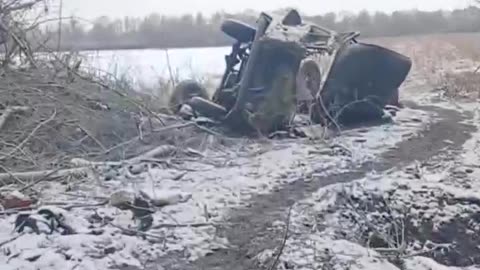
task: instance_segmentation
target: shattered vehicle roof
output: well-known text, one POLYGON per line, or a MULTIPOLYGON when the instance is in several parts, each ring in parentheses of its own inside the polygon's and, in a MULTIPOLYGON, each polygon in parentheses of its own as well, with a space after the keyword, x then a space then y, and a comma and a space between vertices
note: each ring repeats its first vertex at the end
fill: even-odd
POLYGON ((303 21, 299 24, 294 24, 290 25, 283 22, 285 17, 279 16, 271 16, 272 20, 269 27, 267 29, 265 34, 262 38, 261 41, 265 43, 272 43, 274 44, 280 42, 289 44, 293 47, 305 51, 309 48, 322 49, 327 49, 332 42, 334 42, 337 34, 335 31, 322 27, 310 22, 303 21))

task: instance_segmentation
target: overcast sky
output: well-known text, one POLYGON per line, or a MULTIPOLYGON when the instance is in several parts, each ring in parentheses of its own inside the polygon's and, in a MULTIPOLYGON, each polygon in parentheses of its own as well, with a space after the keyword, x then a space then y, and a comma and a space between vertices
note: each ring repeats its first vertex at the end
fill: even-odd
POLYGON ((113 17, 134 16, 143 16, 154 12, 162 14, 175 15, 201 12, 207 15, 219 10, 223 10, 229 12, 241 11, 248 8, 258 10, 270 10, 287 7, 295 7, 300 9, 303 13, 312 14, 320 14, 332 11, 336 12, 343 11, 359 11, 363 9, 371 11, 375 11, 379 10, 389 12, 396 10, 414 9, 415 8, 423 10, 452 9, 466 6, 468 2, 472 2, 474 0, 63 0, 64 4, 64 14, 77 16, 89 19, 104 15, 108 15, 113 17))

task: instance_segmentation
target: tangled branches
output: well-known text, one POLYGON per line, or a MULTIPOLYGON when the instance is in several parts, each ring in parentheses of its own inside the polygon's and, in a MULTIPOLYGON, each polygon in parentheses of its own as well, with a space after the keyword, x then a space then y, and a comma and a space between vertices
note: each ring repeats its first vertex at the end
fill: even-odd
MULTIPOLYGON (((74 54, 57 52, 50 49, 41 40, 33 38, 38 26, 44 21, 49 8, 48 0, 0 0, 0 43, 4 52, 0 61, 0 73, 2 77, 0 81, 0 176, 0 186, 14 179, 21 183, 31 181, 35 175, 31 172, 37 172, 40 177, 51 172, 69 172, 76 167, 69 161, 73 158, 83 158, 96 161, 128 159, 164 143, 171 134, 153 135, 154 131, 164 126, 164 121, 159 115, 160 108, 152 109, 145 104, 145 100, 153 101, 151 97, 117 85, 114 79, 99 78, 81 69, 82 60, 74 54)), ((176 131, 172 129, 165 133, 176 131)))
POLYGON ((25 58, 30 65, 35 67, 36 66, 33 54, 33 51, 28 40, 28 36, 30 31, 36 30, 37 21, 45 15, 48 11, 47 0, 5 0, 0 2, 0 44, 3 45, 4 55, 2 62, 3 66, 10 64, 15 60, 25 58))

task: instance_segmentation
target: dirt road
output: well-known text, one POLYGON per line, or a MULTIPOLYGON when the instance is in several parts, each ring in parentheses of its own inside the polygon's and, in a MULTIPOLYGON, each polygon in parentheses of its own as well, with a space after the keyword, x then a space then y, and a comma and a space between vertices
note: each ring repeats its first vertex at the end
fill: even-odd
POLYGON ((387 152, 375 160, 361 164, 352 164, 351 169, 347 172, 318 177, 311 181, 298 180, 289 184, 278 187, 274 192, 252 198, 251 204, 246 207, 230 210, 228 220, 232 226, 219 228, 218 233, 226 237, 233 247, 228 249, 221 249, 192 263, 179 259, 178 253, 163 257, 154 264, 161 265, 166 269, 219 269, 241 270, 250 269, 262 269, 254 258, 260 253, 265 250, 278 248, 283 240, 284 229, 274 226, 274 222, 285 221, 290 207, 296 202, 310 195, 320 188, 328 185, 360 179, 372 171, 382 172, 396 167, 400 168, 414 161, 424 161, 447 149, 451 150, 460 149, 465 142, 470 138, 470 133, 475 131, 475 127, 461 123, 472 116, 455 111, 433 106, 420 106, 408 102, 407 107, 436 113, 439 120, 431 125, 418 136, 399 143, 394 149, 387 152))

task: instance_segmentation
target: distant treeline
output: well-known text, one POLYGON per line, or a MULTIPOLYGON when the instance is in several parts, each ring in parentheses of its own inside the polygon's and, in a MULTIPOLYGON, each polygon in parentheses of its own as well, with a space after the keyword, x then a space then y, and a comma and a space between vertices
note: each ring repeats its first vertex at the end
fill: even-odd
MULTIPOLYGON (((107 17, 101 17, 97 19, 89 26, 73 20, 62 25, 61 44, 62 49, 116 49, 193 47, 218 46, 230 44, 231 40, 220 31, 220 25, 225 18, 235 18, 251 23, 255 22, 257 14, 251 10, 237 14, 217 13, 209 17, 200 14, 175 17, 152 14, 144 18, 136 18, 128 17, 121 19, 111 19, 107 17)), ((467 8, 451 11, 435 11, 431 12, 419 11, 399 11, 389 14, 381 12, 369 13, 365 11, 355 14, 341 14, 329 13, 322 15, 304 17, 304 19, 338 31, 360 31, 363 37, 414 35, 418 34, 460 32, 475 32, 480 31, 480 8, 472 6, 467 8)), ((43 34, 53 37, 48 41, 52 44, 58 44, 57 28, 51 27, 44 30, 43 34)))

